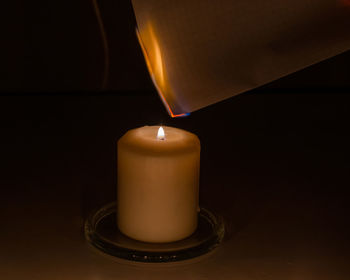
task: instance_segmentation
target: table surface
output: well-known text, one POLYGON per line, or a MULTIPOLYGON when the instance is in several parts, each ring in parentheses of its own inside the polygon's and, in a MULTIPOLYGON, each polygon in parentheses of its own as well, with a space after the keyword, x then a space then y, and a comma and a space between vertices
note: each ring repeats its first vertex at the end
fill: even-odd
POLYGON ((154 93, 121 92, 102 95, 69 93, 53 95, 0 96, 1 138, 1 189, 0 274, 2 279, 204 279, 275 280, 286 279, 349 279, 350 268, 349 223, 349 146, 350 94, 335 92, 310 92, 306 91, 244 94, 196 112, 184 119, 170 119, 154 93), (102 254, 89 247, 83 236, 83 220, 94 208, 114 200, 116 192, 116 140, 129 129, 147 124, 151 125, 160 123, 183 128, 198 134, 202 144, 200 200, 202 205, 222 215, 225 219, 227 231, 225 240, 214 253, 188 262, 159 265, 127 263, 102 254))

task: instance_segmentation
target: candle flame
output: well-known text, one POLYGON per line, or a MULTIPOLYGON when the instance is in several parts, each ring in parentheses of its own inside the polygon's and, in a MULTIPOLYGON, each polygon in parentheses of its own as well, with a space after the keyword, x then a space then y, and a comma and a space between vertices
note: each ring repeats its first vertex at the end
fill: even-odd
POLYGON ((160 140, 165 140, 165 133, 163 127, 161 127, 163 126, 159 127, 157 135, 157 139, 160 140))

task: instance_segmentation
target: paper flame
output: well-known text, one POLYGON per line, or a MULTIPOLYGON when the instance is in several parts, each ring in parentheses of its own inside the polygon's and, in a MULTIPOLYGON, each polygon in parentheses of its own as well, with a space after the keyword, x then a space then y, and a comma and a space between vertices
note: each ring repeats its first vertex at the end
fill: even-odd
POLYGON ((149 73, 161 99, 171 117, 181 117, 188 116, 190 113, 174 113, 174 110, 170 107, 169 103, 169 99, 173 99, 171 95, 171 92, 167 78, 165 65, 160 46, 156 36, 153 28, 151 24, 148 24, 142 31, 142 39, 140 33, 138 29, 136 29, 136 34, 144 56, 149 73))

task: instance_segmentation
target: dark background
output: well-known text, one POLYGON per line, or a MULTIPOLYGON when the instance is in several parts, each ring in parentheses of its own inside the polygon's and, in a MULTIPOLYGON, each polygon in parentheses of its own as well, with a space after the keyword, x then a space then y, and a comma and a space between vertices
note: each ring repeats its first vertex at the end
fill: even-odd
POLYGON ((111 49, 111 72, 107 91, 100 91, 103 68, 103 50, 97 23, 91 3, 87 1, 12 1, 6 2, 2 39, 0 87, 1 167, 0 184, 1 188, 0 205, 0 267, 1 279, 71 279, 217 279, 217 274, 223 279, 348 279, 350 253, 349 206, 350 136, 349 132, 350 110, 349 52, 325 61, 260 88, 197 111, 183 119, 170 119, 151 83, 134 32, 135 24, 130 1, 101 1, 100 5, 111 49), (139 268, 122 264, 92 251, 83 240, 83 221, 91 210, 115 199, 116 189, 116 141, 128 130, 135 127, 160 123, 178 127, 194 132, 199 136, 202 144, 200 198, 201 204, 225 217, 227 233, 225 241, 214 255, 204 261, 173 268, 139 268))
MULTIPOLYGON (((100 89, 103 73, 104 62, 102 42, 92 2, 80 0, 74 1, 25 1, 15 0, 6 2, 2 10, 3 30, 1 35, 0 74, 0 91, 15 92, 26 92, 94 91, 100 89)), ((107 88, 111 90, 153 90, 135 34, 135 20, 130 0, 113 1, 109 0, 100 0, 99 3, 110 47, 110 77, 107 88)), ((350 85, 348 68, 350 56, 348 52, 327 61, 272 84, 272 88, 330 87, 344 87, 350 85)))

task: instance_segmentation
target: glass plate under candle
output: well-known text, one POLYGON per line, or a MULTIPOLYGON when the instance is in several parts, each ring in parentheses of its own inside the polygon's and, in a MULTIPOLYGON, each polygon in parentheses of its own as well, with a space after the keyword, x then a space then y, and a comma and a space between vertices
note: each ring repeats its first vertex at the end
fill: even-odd
POLYGON ((120 258, 132 261, 155 263, 159 263, 181 261, 193 258, 198 257, 211 251, 221 242, 224 236, 224 224, 222 218, 203 208, 202 207, 199 213, 197 230, 189 237, 179 241, 168 243, 151 243, 141 242, 127 237, 118 230, 116 219, 116 203, 110 203, 93 213, 85 222, 85 235, 88 242, 98 249, 110 255, 120 258))

